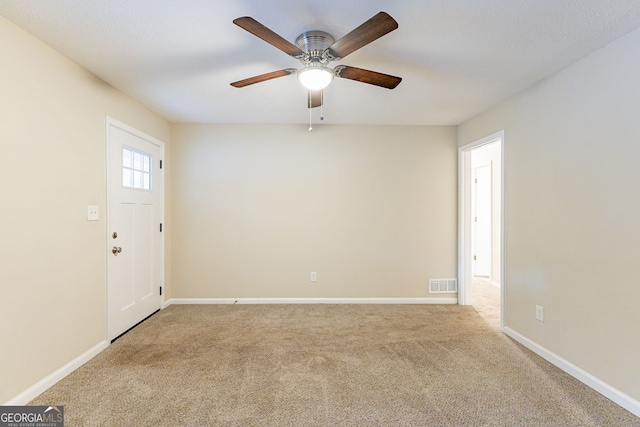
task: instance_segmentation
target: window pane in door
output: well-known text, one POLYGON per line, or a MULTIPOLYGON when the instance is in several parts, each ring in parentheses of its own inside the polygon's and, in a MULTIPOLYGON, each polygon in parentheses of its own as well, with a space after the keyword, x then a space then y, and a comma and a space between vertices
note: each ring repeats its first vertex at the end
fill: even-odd
POLYGON ((123 167, 131 168, 131 154, 132 156, 131 150, 127 149, 128 148, 123 148, 123 167))
POLYGON ((125 168, 123 168, 123 186, 126 187, 133 187, 132 182, 132 173, 131 169, 125 168))
POLYGON ((133 168, 136 170, 142 170, 142 154, 138 152, 134 152, 133 155, 133 168))
POLYGON ((127 147, 123 147, 122 157, 123 159, 123 187, 150 191, 152 188, 152 157, 146 154, 127 147))
POLYGON ((133 173, 134 184, 133 187, 137 189, 141 189, 142 187, 142 174, 140 171, 134 170, 133 173))

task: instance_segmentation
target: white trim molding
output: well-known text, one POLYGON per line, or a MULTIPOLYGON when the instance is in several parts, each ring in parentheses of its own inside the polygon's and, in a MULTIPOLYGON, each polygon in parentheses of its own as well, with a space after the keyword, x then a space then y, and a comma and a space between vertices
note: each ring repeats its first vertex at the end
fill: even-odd
POLYGON ((457 298, 451 298, 172 298, 166 301, 163 308, 173 305, 190 304, 457 304, 457 298))
POLYGON ((543 347, 537 343, 525 337, 512 329, 505 326, 502 329, 504 333, 562 370, 630 412, 639 417, 640 417, 640 402, 611 386, 593 375, 543 347))
POLYGON ((68 375, 86 363, 105 349, 111 344, 107 341, 102 341, 95 346, 44 378, 3 404, 6 406, 21 406, 26 405, 32 400, 54 385, 68 375))

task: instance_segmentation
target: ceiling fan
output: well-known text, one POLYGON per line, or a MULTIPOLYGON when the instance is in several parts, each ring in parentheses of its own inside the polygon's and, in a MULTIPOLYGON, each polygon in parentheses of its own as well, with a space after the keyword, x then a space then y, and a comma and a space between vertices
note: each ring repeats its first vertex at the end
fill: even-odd
POLYGON ((280 77, 297 74, 299 80, 308 90, 307 108, 313 108, 321 106, 323 101, 322 91, 329 85, 334 77, 349 79, 393 90, 402 81, 399 77, 345 65, 338 65, 332 69, 327 65, 331 62, 339 60, 390 32, 398 28, 398 24, 391 16, 384 12, 380 12, 337 41, 329 33, 322 31, 308 31, 301 34, 296 38, 295 45, 286 40, 251 17, 243 17, 235 19, 233 23, 277 48, 287 54, 299 60, 304 65, 301 69, 288 68, 259 75, 231 83, 233 87, 239 88, 280 77))

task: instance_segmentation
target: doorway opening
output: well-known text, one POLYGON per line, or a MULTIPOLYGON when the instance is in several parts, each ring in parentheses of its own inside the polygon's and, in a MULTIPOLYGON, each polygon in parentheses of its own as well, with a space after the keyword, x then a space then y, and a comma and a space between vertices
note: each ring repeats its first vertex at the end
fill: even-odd
POLYGON ((482 311, 491 312, 498 316, 500 328, 504 326, 504 229, 503 225, 504 209, 504 132, 502 131, 459 148, 459 252, 458 257, 459 273, 459 284, 458 303, 462 305, 477 305, 487 309, 482 311))

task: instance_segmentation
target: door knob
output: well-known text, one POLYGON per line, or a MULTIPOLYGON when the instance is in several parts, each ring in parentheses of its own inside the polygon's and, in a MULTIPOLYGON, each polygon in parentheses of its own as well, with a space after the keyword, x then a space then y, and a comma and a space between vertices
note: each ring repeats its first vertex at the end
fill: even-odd
POLYGON ((122 252, 122 248, 121 247, 117 247, 115 245, 112 249, 112 253, 116 256, 120 253, 122 252))

